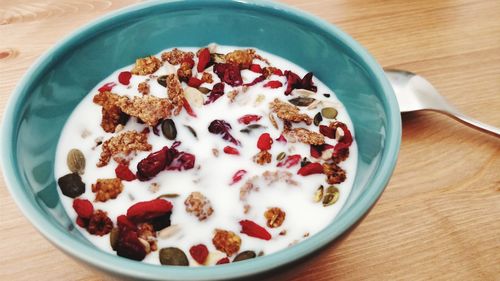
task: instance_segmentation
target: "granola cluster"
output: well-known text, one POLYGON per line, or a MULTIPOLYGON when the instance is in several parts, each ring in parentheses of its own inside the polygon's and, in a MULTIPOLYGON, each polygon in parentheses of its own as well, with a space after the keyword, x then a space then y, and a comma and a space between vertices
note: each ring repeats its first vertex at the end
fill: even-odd
POLYGON ((277 207, 272 207, 274 208, 269 208, 264 214, 265 219, 266 217, 267 222, 267 226, 271 228, 276 228, 281 226, 285 220, 286 214, 282 209, 277 207))
POLYGON ((115 132, 116 127, 120 124, 124 124, 128 120, 128 116, 123 112, 117 104, 120 97, 107 91, 106 92, 102 92, 97 95, 93 97, 93 102, 101 106, 102 117, 101 126, 105 132, 111 133, 115 132))
POLYGON ((213 213, 213 209, 210 202, 202 193, 198 192, 192 192, 186 199, 184 202, 186 208, 186 212, 190 213, 196 216, 198 220, 202 221, 206 219, 213 213))
POLYGON ((110 199, 114 199, 122 192, 123 188, 123 184, 119 178, 114 178, 110 179, 98 179, 96 183, 92 185, 92 192, 96 193, 95 201, 105 202, 110 199))
POLYGON ((151 74, 155 72, 159 69, 161 65, 161 61, 157 58, 153 56, 147 56, 149 57, 141 58, 137 59, 134 67, 131 71, 132 74, 137 75, 147 75, 151 74))
POLYGON ((254 162, 260 165, 264 165, 270 163, 272 159, 271 159, 272 157, 271 153, 270 153, 266 150, 262 150, 254 156, 254 162))
POLYGON ((327 182, 330 184, 338 184, 344 182, 346 178, 346 172, 340 167, 337 164, 333 163, 324 163, 323 166, 323 171, 327 178, 327 182))
POLYGON ((182 109, 184 101, 185 98, 183 89, 178 77, 173 74, 167 76, 167 81, 168 97, 173 106, 173 113, 174 115, 178 115, 182 109))
POLYGON ((302 128, 292 128, 294 129, 289 129, 284 131, 283 134, 289 142, 295 142, 297 141, 305 144, 316 145, 321 145, 325 143, 325 139, 323 135, 319 133, 308 130, 310 129, 302 128))
POLYGON ((215 234, 212 240, 212 242, 216 249, 220 251, 225 253, 226 255, 231 256, 239 251, 241 244, 241 239, 238 235, 231 231, 216 229, 215 234))
POLYGON ((304 122, 308 125, 312 125, 312 118, 307 115, 308 114, 301 113, 299 108, 289 103, 284 102, 276 98, 273 102, 270 103, 270 107, 272 111, 276 113, 279 118, 285 121, 296 123, 304 122))
POLYGON ((194 57, 194 53, 192 52, 185 52, 180 50, 176 48, 174 48, 174 49, 170 51, 164 52, 161 54, 161 59, 168 62, 173 65, 177 65, 181 63, 186 60, 195 58, 194 57))
POLYGON ((99 161, 97 164, 97 167, 102 167, 107 165, 112 157, 118 154, 128 155, 135 151, 149 151, 153 148, 147 141, 147 135, 136 131, 126 131, 105 141, 102 145, 102 150, 99 161))

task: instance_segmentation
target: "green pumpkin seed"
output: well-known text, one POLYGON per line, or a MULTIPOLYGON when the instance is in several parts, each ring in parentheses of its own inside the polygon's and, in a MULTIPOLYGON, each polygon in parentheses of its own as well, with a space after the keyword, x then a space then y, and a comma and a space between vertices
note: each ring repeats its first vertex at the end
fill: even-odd
POLYGON ((184 125, 191 133, 195 138, 198 138, 197 135, 196 131, 190 126, 188 125, 184 125))
POLYGON ((86 163, 85 158, 83 154, 80 150, 76 149, 71 149, 68 154, 67 157, 67 165, 69 169, 72 173, 77 173, 81 175, 84 173, 86 163))
POLYGON ((285 152, 282 152, 278 154, 276 160, 279 161, 283 160, 285 158, 286 154, 285 152))
POLYGON ((288 101, 294 105, 301 107, 307 106, 311 104, 311 103, 315 101, 315 99, 314 98, 306 97, 298 97, 288 100, 288 101))
POLYGON ((163 248, 159 251, 159 255, 160 263, 163 265, 188 266, 189 266, 189 262, 187 258, 187 257, 183 251, 177 248, 173 247, 169 247, 167 248, 163 248))
POLYGON ((338 113, 336 109, 332 107, 326 107, 321 110, 322 116, 328 119, 334 119, 336 118, 338 113))
POLYGON ((314 117, 313 121, 314 125, 319 126, 319 125, 322 121, 323 120, 322 116, 320 112, 318 112, 314 117))
POLYGON ((314 195, 314 202, 319 202, 323 199, 324 189, 323 185, 321 185, 316 191, 314 195))
POLYGON ((225 55, 224 54, 216 53, 212 53, 210 54, 211 58, 211 61, 214 63, 224 63, 226 62, 225 57, 225 55))
POLYGON ((210 93, 211 91, 212 90, 205 87, 198 87, 198 89, 201 93, 206 94, 210 93))
POLYGON ((251 259, 256 257, 256 253, 253 251, 244 251, 240 253, 234 258, 233 262, 236 262, 244 260, 251 259))
POLYGON ((328 206, 332 205, 338 201, 340 193, 339 192, 338 188, 337 188, 334 186, 329 186, 326 191, 323 200, 323 206, 328 206))
POLYGON ((112 249, 116 251, 116 246, 118 242, 119 233, 119 229, 115 227, 111 230, 109 238, 110 238, 110 244, 112 248, 112 249))
POLYGON ((58 184, 63 194, 71 198, 75 198, 84 193, 85 191, 85 185, 82 181, 81 176, 77 173, 70 173, 58 179, 58 184))
POLYGON ((174 121, 171 119, 165 119, 162 123, 162 130, 163 134, 167 139, 171 140, 175 140, 177 133, 176 127, 174 121))
POLYGON ((167 75, 164 75, 159 77, 158 76, 157 81, 161 86, 166 87, 167 87, 167 75))
POLYGON ((240 132, 249 134, 252 130, 260 129, 262 128, 266 128, 266 127, 259 124, 252 124, 245 127, 245 128, 240 130, 240 132))
POLYGON ((179 197, 179 194, 174 193, 170 193, 168 194, 163 194, 158 196, 157 199, 166 198, 175 198, 179 197))

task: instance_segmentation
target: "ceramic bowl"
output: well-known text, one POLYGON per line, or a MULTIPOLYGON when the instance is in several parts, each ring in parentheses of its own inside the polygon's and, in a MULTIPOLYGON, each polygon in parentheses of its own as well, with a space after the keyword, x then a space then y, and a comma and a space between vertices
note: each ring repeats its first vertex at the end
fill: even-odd
POLYGON ((1 151, 3 172, 9 189, 16 203, 30 221, 47 239, 64 252, 78 260, 111 275, 140 279, 163 280, 216 280, 248 276, 273 269, 299 259, 328 244, 356 223, 371 208, 383 191, 394 169, 400 145, 401 123, 398 106, 391 88, 380 66, 357 42, 333 25, 298 10, 274 2, 240 0, 228 1, 216 0, 188 1, 149 1, 111 13, 76 31, 45 54, 30 68, 12 94, 3 119, 1 151), (352 193, 337 218, 324 230, 296 245, 279 252, 248 261, 212 267, 186 267, 156 266, 130 260, 100 251, 78 233, 67 216, 59 200, 53 169, 56 146, 62 128, 69 115, 90 89, 116 69, 132 63, 136 58, 156 53, 165 48, 177 46, 203 46, 212 42, 225 45, 252 46, 283 57, 310 71, 334 91, 346 107, 352 119, 359 151, 357 172, 352 193))

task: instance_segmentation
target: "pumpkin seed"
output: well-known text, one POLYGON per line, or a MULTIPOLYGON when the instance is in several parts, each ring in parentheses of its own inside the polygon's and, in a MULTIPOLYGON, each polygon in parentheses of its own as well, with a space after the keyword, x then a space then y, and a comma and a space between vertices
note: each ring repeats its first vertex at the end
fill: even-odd
POLYGON ((198 90, 203 94, 207 94, 211 92, 211 89, 209 89, 205 87, 198 87, 198 90))
POLYGON ((85 185, 82 181, 81 176, 77 173, 70 173, 58 179, 58 184, 63 194, 71 198, 75 198, 85 192, 85 185))
POLYGON ((233 262, 236 262, 244 260, 251 259, 256 257, 256 253, 253 251, 244 251, 240 253, 233 259, 233 262))
POLYGON ((314 125, 319 126, 319 125, 322 121, 323 120, 322 116, 320 112, 318 112, 314 117, 313 121, 314 125))
POLYGON ((329 186, 326 191, 323 200, 323 206, 328 206, 332 205, 338 201, 339 197, 339 189, 334 186, 329 186))
POLYGON ((330 94, 326 93, 323 94, 323 95, 328 98, 330 97, 330 94))
POLYGON ((188 125, 184 125, 191 133, 195 138, 197 138, 197 134, 195 130, 190 126, 188 125))
POLYGON ((314 98, 306 97, 298 97, 288 100, 288 101, 294 105, 301 107, 307 106, 311 104, 311 103, 315 101, 315 99, 314 98))
POLYGON ((175 124, 173 120, 171 119, 165 119, 162 123, 162 130, 163 134, 166 138, 170 140, 174 140, 176 138, 177 134, 177 132, 175 124))
POLYGON ((204 99, 203 93, 201 93, 198 89, 190 87, 186 87, 184 90, 184 94, 186 99, 188 102, 188 103, 194 107, 199 107, 203 105, 204 99))
POLYGON ((211 58, 211 62, 212 61, 215 63, 225 63, 226 59, 225 61, 225 56, 224 54, 216 53, 212 53, 210 54, 211 58))
POLYGON ((116 251, 116 246, 118 242, 119 233, 119 229, 115 227, 111 230, 109 238, 110 238, 110 244, 112 248, 112 249, 116 251))
POLYGON ((71 149, 68 154, 67 157, 67 165, 69 169, 72 173, 77 173, 81 175, 84 173, 86 163, 85 158, 83 154, 80 150, 76 149, 71 149))
POLYGON ((166 198, 175 198, 179 197, 179 194, 175 193, 170 193, 168 194, 163 194, 158 196, 157 199, 166 198))
POLYGON ((284 152, 282 152, 278 154, 276 158, 277 161, 280 161, 284 159, 286 155, 286 153, 284 152))
POLYGON ((259 124, 252 124, 245 127, 245 128, 240 130, 240 132, 249 134, 252 130, 264 128, 266 128, 266 127, 259 124))
POLYGON ((166 83, 167 77, 167 75, 164 75, 159 77, 158 76, 157 81, 161 86, 166 87, 167 87, 167 81, 166 83))
POLYGON ((323 199, 324 189, 323 185, 319 186, 321 187, 318 187, 314 195, 314 202, 319 202, 323 199))
POLYGON ((169 247, 167 248, 163 248, 159 251, 159 255, 160 263, 163 265, 189 266, 189 262, 187 258, 187 257, 183 251, 177 248, 173 247, 169 247))
POLYGON ((336 109, 332 107, 325 107, 327 108, 323 108, 321 112, 323 116, 324 117, 328 119, 335 119, 338 113, 336 109))

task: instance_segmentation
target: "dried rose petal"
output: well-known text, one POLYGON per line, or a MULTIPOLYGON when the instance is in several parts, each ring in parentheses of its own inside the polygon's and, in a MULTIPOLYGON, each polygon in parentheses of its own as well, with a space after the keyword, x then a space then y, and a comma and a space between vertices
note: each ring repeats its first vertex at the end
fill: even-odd
POLYGON ((208 128, 208 131, 213 134, 220 134, 224 140, 230 141, 232 143, 236 145, 240 145, 240 142, 233 137, 230 133, 229 131, 232 129, 231 125, 223 120, 215 120, 210 123, 210 124, 208 128))
POLYGON ((150 154, 144 159, 139 162, 137 166, 137 178, 141 181, 146 181, 152 178, 165 169, 166 165, 172 161, 168 154, 169 150, 167 146, 165 146, 159 151, 150 154))
POLYGON ((207 247, 203 244, 197 244, 199 245, 192 246, 189 250, 190 253, 194 260, 200 264, 204 264, 208 256, 209 252, 207 247))
POLYGON ((270 240, 272 237, 270 233, 264 228, 260 226, 254 222, 249 220, 242 220, 238 223, 241 225, 242 229, 240 232, 245 234, 249 236, 265 240, 270 240))
POLYGON ((239 118, 238 121, 240 124, 244 124, 247 125, 253 122, 257 122, 258 121, 263 117, 259 115, 248 114, 239 118))
POLYGON ((275 140, 279 142, 284 143, 286 144, 287 142, 286 138, 281 134, 281 135, 275 140))
POLYGON ((127 211, 127 217, 130 221, 137 222, 144 222, 171 212, 173 206, 170 202, 162 199, 153 199, 155 200, 139 202, 131 206, 127 211))
POLYGON ((256 64, 251 64, 249 68, 250 71, 257 73, 262 73, 263 71, 260 65, 256 64))
POLYGON ((186 99, 186 98, 183 97, 182 99, 183 101, 183 106, 184 108, 188 114, 189 115, 196 118, 197 116, 195 112, 193 110, 189 103, 186 99))
POLYGON ((221 80, 222 81, 234 87, 235 86, 239 86, 243 84, 243 82, 239 66, 237 64, 227 63, 221 63, 217 64, 218 63, 214 64, 214 72, 218 75, 221 80))
POLYGON ((218 99, 223 95, 224 95, 224 86, 226 86, 222 83, 218 83, 214 85, 212 90, 206 101, 205 100, 204 105, 206 105, 214 102, 218 99))
POLYGON ((184 170, 188 170, 193 168, 195 163, 195 157, 193 154, 185 152, 179 152, 173 159, 169 165, 167 165, 166 170, 176 170, 180 171, 184 170))
POLYGON ((90 218, 94 212, 94 208, 92 204, 89 200, 83 199, 74 199, 73 204, 73 208, 79 217, 83 219, 90 219, 90 218))
POLYGON ((124 85, 128 85, 130 84, 130 80, 132 76, 131 72, 127 71, 124 71, 119 74, 118 79, 119 82, 124 85))
POLYGON ((267 77, 263 74, 263 75, 256 77, 252 82, 244 84, 244 86, 252 86, 260 82, 264 81, 267 77))
POLYGON ((273 142, 273 139, 271 138, 269 133, 263 133, 259 138, 257 143, 257 147, 261 150, 270 150, 273 142))
POLYGON ((115 173, 117 178, 127 181, 132 181, 136 179, 136 177, 134 173, 130 170, 128 166, 121 163, 115 168, 115 173))
POLYGON ((323 173, 323 166, 319 163, 309 163, 299 169, 297 173, 298 174, 304 176, 312 175, 313 174, 319 174, 323 173))
POLYGON ((297 154, 293 155, 289 155, 286 159, 282 161, 277 164, 277 167, 282 167, 289 168, 299 163, 302 158, 301 155, 297 154))
POLYGON ((274 80, 270 81, 265 84, 264 83, 264 87, 267 87, 273 89, 282 87, 284 85, 279 81, 274 80))
POLYGON ((322 125, 320 125, 319 128, 319 132, 323 135, 329 138, 334 139, 335 139, 335 135, 336 129, 328 126, 322 125))
POLYGON ((302 79, 296 74, 291 71, 286 70, 285 73, 284 73, 287 79, 287 88, 285 91, 285 95, 290 95, 293 90, 296 89, 304 89, 309 90, 315 92, 317 91, 317 87, 313 84, 312 79, 313 75, 312 72, 307 73, 302 79))
POLYGON ((232 180, 230 184, 231 185, 232 185, 240 181, 242 178, 247 172, 248 171, 241 169, 243 170, 239 170, 233 175, 232 180))
POLYGON ((107 83, 102 86, 97 90, 100 92, 102 92, 111 91, 114 86, 116 86, 116 83, 114 82, 110 82, 108 83, 107 83))

